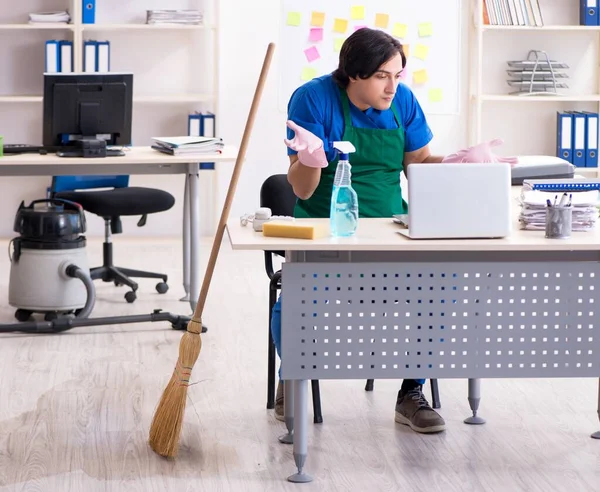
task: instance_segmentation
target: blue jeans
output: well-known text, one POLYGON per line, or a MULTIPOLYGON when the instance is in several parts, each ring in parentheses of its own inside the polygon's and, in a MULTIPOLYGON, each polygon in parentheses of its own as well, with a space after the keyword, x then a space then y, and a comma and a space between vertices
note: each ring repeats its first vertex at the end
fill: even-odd
MULTIPOLYGON (((277 353, 281 360, 281 297, 280 295, 274 306, 272 311, 271 322, 271 332, 272 336, 276 349, 277 353)), ((417 379, 416 382, 421 385, 425 384, 425 379, 417 379)), ((279 370, 279 377, 281 377, 281 367, 279 370)))

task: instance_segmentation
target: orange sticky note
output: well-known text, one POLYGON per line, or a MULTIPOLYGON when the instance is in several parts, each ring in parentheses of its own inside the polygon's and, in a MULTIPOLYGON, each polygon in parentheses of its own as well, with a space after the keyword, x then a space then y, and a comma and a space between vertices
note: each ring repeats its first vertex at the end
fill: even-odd
POLYGON ((427 82, 428 80, 428 76, 427 71, 426 69, 423 69, 413 72, 413 82, 416 84, 422 84, 427 82))
POLYGON ((311 26, 318 27, 323 27, 325 20, 325 13, 323 12, 318 12, 314 11, 311 15, 311 26))
POLYGON ((333 31, 340 33, 344 33, 347 31, 348 25, 348 20, 337 18, 334 21, 333 31))
POLYGON ((408 30, 407 25, 399 23, 395 23, 393 27, 392 34, 394 37, 401 38, 406 38, 407 28, 408 30))
POLYGON ((340 52, 342 46, 345 41, 345 38, 334 38, 334 51, 336 52, 340 52))
POLYGON ((417 44, 416 49, 415 47, 415 52, 414 56, 419 59, 424 60, 426 60, 430 49, 429 46, 421 44, 417 44))
POLYGON ((402 44, 402 48, 405 56, 407 59, 410 55, 410 45, 406 44, 402 44))
POLYGON ((364 6, 352 6, 351 9, 351 18, 354 20, 360 20, 364 19, 365 15, 365 10, 364 6))
POLYGON ((436 88, 432 89, 430 89, 428 93, 428 97, 430 102, 441 102, 443 99, 443 94, 442 89, 436 88))
POLYGON ((288 12, 287 19, 287 25, 292 26, 300 26, 301 22, 301 13, 299 12, 288 12))
POLYGON ((384 13, 377 13, 375 17, 375 27, 383 29, 387 29, 389 24, 389 15, 384 13))
POLYGON ((311 67, 306 67, 302 69, 301 75, 301 79, 304 81, 309 81, 313 79, 317 76, 317 72, 315 68, 311 67))

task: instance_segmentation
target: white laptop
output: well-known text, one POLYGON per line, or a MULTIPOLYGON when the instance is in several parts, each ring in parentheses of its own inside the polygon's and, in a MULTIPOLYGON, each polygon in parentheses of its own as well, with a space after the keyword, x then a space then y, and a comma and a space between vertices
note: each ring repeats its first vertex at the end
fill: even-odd
POLYGON ((407 229, 400 230, 401 234, 414 239, 473 238, 501 238, 509 235, 511 228, 511 169, 508 163, 438 163, 434 164, 411 164, 408 168, 408 216, 395 216, 394 221, 401 223, 406 222, 407 229))

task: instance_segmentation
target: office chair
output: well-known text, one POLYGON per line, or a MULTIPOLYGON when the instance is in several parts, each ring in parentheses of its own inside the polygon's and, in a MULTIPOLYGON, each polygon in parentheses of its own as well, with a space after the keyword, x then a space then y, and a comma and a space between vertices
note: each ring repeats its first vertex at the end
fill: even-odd
MULTIPOLYGON (((273 175, 266 179, 261 188, 260 195, 260 206, 270 208, 273 215, 280 215, 293 216, 296 199, 292 188, 287 179, 287 175, 283 174, 273 175)), ((281 271, 274 272, 273 263, 273 255, 285 257, 285 251, 265 251, 265 268, 270 280, 269 293, 268 378, 267 408, 274 408, 275 390, 275 359, 276 351, 271 335, 271 313, 277 298, 277 289, 281 289, 281 271)), ((322 417, 320 403, 320 392, 318 380, 312 380, 313 405, 314 419, 315 423, 322 423, 322 417)), ((430 384, 432 396, 432 407, 436 409, 441 408, 438 383, 437 379, 430 379, 430 384)), ((365 391, 373 391, 374 380, 370 379, 366 381, 365 391)))
POLYGON ((93 280, 100 279, 105 282, 114 282, 117 286, 126 285, 132 289, 125 294, 126 301, 132 303, 136 300, 138 284, 129 277, 161 279, 156 286, 157 293, 162 294, 168 291, 167 274, 142 271, 114 266, 111 234, 117 234, 122 232, 121 216, 142 215, 137 225, 140 227, 145 225, 148 214, 156 213, 168 210, 174 205, 175 199, 170 193, 156 189, 128 186, 130 176, 54 176, 52 182, 49 196, 78 202, 84 210, 102 217, 105 223, 105 237, 103 245, 103 265, 89 270, 93 280), (97 188, 110 188, 101 190, 97 188))

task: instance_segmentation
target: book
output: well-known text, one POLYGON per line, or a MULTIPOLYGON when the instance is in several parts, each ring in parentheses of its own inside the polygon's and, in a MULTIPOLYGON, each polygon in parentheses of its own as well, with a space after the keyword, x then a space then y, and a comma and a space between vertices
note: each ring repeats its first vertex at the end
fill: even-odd
POLYGON ((177 136, 175 137, 153 137, 154 144, 151 147, 156 150, 173 155, 205 153, 211 153, 220 152, 224 146, 222 138, 195 136, 177 136))

